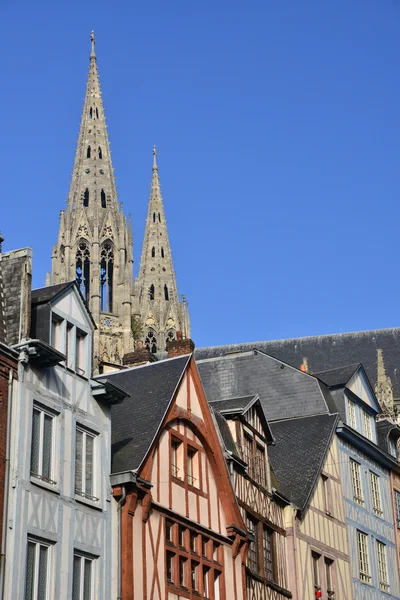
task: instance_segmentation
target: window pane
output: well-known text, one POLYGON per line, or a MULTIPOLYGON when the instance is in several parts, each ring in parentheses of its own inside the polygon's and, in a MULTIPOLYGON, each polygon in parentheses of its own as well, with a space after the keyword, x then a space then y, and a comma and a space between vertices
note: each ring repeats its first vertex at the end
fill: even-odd
POLYGON ((27 554, 26 584, 26 591, 25 596, 26 600, 33 600, 34 586, 34 579, 35 557, 35 552, 36 544, 32 542, 28 541, 27 554))
POLYGON ((83 432, 76 430, 76 449, 75 472, 75 489, 78 491, 82 491, 82 463, 83 441, 83 432))
POLYGON ((273 565, 273 534, 269 529, 264 529, 263 536, 264 534, 263 540, 264 562, 264 576, 268 579, 272 581, 274 580, 273 565))
POLYGON ((84 581, 83 600, 90 600, 91 596, 91 571, 92 561, 88 559, 85 559, 84 570, 84 581))
POLYGON ((93 494, 93 445, 94 439, 86 433, 86 457, 85 480, 85 493, 92 496, 93 494))
POLYGON ((52 417, 44 413, 44 422, 43 445, 43 459, 42 476, 48 479, 52 478, 51 477, 51 464, 52 442, 52 417))
POLYGON ((48 547, 40 545, 39 556, 39 562, 38 585, 37 600, 46 600, 47 571, 47 559, 48 547))
POLYGON ((80 590, 81 570, 81 562, 82 558, 80 556, 74 555, 73 576, 73 585, 72 600, 80 600, 80 590))
POLYGON ((33 412, 32 433, 31 456, 31 472, 35 474, 39 474, 39 463, 40 441, 40 411, 34 409, 33 412))

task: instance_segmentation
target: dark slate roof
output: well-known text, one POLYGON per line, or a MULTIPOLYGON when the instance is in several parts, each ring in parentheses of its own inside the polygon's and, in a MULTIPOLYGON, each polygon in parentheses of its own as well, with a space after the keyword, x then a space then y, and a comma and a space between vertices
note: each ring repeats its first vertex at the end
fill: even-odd
MULTIPOLYGON (((106 374, 104 378, 125 390, 130 396, 121 404, 113 406, 111 412, 112 434, 112 473, 138 469, 145 457, 156 435, 187 365, 191 355, 176 358, 106 374)), ((95 378, 101 382, 102 376, 95 378)))
POLYGON ((293 419, 272 423, 271 428, 277 443, 269 448, 269 454, 271 462, 282 492, 302 511, 306 508, 322 467, 332 436, 335 431, 338 420, 337 415, 325 415, 293 419))
POLYGON ((71 282, 61 283, 32 290, 31 298, 32 304, 38 304, 50 302, 66 289, 75 285, 75 282, 71 282))
POLYGON ((254 395, 244 396, 211 402, 208 403, 221 413, 225 411, 233 412, 235 411, 240 412, 244 411, 249 404, 256 398, 254 395))
POLYGON ((239 453, 237 449, 233 438, 227 422, 223 416, 214 408, 212 411, 215 417, 216 422, 218 426, 224 444, 226 449, 231 452, 236 456, 240 457, 239 453))
POLYGON ((208 401, 226 400, 243 395, 258 395, 266 418, 270 422, 276 420, 327 413, 328 409, 320 386, 322 385, 317 379, 261 352, 253 351, 204 361, 196 360, 197 365, 208 401))
POLYGON ((358 362, 357 364, 353 365, 344 366, 322 372, 314 373, 315 376, 329 387, 340 386, 345 386, 360 366, 358 362))
POLYGON ((392 381, 395 399, 400 400, 400 328, 386 329, 296 338, 282 340, 257 342, 195 349, 195 356, 196 360, 222 356, 230 352, 248 351, 253 348, 257 348, 298 368, 303 362, 305 356, 308 361, 308 366, 311 372, 320 372, 339 367, 356 363, 362 363, 374 388, 377 377, 377 350, 382 349, 386 372, 392 381))

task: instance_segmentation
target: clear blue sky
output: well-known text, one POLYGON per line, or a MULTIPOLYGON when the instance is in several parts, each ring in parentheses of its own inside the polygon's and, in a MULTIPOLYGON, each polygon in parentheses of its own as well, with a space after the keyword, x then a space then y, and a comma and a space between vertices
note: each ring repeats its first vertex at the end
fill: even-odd
POLYGON ((52 244, 57 240, 59 210, 65 207, 79 126, 89 60, 91 28, 96 32, 98 62, 119 194, 126 213, 132 213, 135 243, 135 267, 139 262, 151 175, 152 145, 157 144, 162 187, 179 290, 187 295, 192 319, 192 337, 198 346, 387 327, 400 326, 400 281, 398 271, 400 248, 400 0, 233 0, 114 2, 0 0, 1 230, 6 239, 4 250, 31 245, 34 252, 34 286, 43 285, 50 266, 52 244))

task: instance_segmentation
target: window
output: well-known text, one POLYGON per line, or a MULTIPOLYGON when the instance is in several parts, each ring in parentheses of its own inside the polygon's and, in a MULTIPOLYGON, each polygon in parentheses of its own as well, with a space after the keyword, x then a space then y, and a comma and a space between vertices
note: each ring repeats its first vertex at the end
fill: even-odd
POLYGON ((324 561, 325 563, 326 585, 327 593, 327 598, 329 599, 333 599, 335 594, 334 590, 333 577, 333 560, 327 558, 326 557, 324 561))
POLYGON ((381 516, 383 515, 381 500, 380 489, 380 483, 379 476, 374 473, 370 470, 371 493, 372 497, 372 502, 374 514, 381 516))
POLYGON ((251 477, 253 477, 253 440, 249 435, 245 434, 244 435, 244 459, 245 461, 248 465, 248 472, 251 477))
POLYGON ((94 455, 95 435, 85 430, 78 427, 76 430, 76 444, 75 467, 75 491, 77 494, 94 501, 98 500, 95 494, 94 469, 94 455))
POLYGON ((92 582, 93 572, 92 574, 93 559, 75 552, 74 556, 73 575, 73 585, 72 600, 92 600, 92 582))
POLYGON ((98 120, 99 117, 98 108, 94 109, 96 110, 96 117, 98 120))
POLYGON ((155 223, 156 219, 156 213, 153 213, 153 223, 155 223))
POLYGON ((84 192, 83 199, 83 205, 84 207, 88 207, 89 205, 89 190, 87 187, 84 192))
POLYGON ((395 490, 394 493, 395 506, 396 514, 396 519, 397 527, 400 528, 400 494, 399 492, 395 490))
POLYGON ((102 189, 101 192, 101 206, 102 208, 106 208, 106 195, 104 189, 102 189))
POLYGON ((93 110, 91 106, 89 113, 89 118, 92 119, 93 114, 93 110))
POLYGON ((348 409, 349 425, 354 429, 356 429, 356 418, 355 405, 352 401, 348 399, 347 402, 348 409))
POLYGON ((203 598, 208 599, 209 597, 209 583, 210 569, 209 567, 203 566, 203 598))
POLYGON ((188 481, 189 485, 194 486, 196 483, 197 478, 195 477, 196 467, 195 463, 197 458, 197 451, 192 449, 188 448, 187 453, 187 473, 188 481))
POLYGON ((32 428, 31 455, 31 475, 54 484, 53 465, 53 424, 54 416, 42 409, 35 406, 33 407, 32 428))
POLYGON ((319 591, 321 589, 320 572, 320 560, 321 556, 317 553, 316 552, 312 552, 312 558, 313 578, 313 582, 315 591, 319 591))
POLYGON ((201 550, 202 556, 207 557, 208 543, 209 539, 203 536, 202 537, 202 545, 201 550))
POLYGON ((172 543, 174 542, 174 524, 172 521, 168 520, 166 520, 166 540, 172 543))
POLYGON ((397 441, 391 437, 390 439, 389 437, 388 444, 389 452, 393 457, 397 458, 397 441))
POLYGON ((216 600, 220 600, 220 589, 221 573, 219 572, 214 571, 214 599, 216 600))
POLYGON ((100 275, 100 285, 101 307, 101 312, 112 312, 113 308, 113 272, 114 260, 113 247, 110 242, 105 242, 102 247, 101 252, 100 275))
POLYGON ((151 254, 152 257, 155 257, 155 247, 152 247, 151 254))
POLYGON ((175 554, 169 551, 167 551, 166 556, 166 563, 167 581, 172 582, 174 582, 174 564, 175 554))
POLYGON ((258 545, 257 532, 257 523, 249 516, 247 516, 247 528, 249 536, 248 557, 248 566, 250 570, 257 572, 258 570, 258 554, 257 549, 258 545))
POLYGON ((268 528, 264 528, 263 533, 263 543, 264 573, 264 577, 271 581, 274 581, 274 564, 273 535, 273 531, 268 528))
POLYGON ((266 466, 265 453, 264 448, 256 444, 255 467, 255 478, 260 485, 266 487, 267 483, 266 478, 266 466))
POLYGON ((377 553, 378 562, 379 580, 380 589, 385 592, 389 592, 389 586, 387 566, 386 555, 386 548, 385 544, 381 543, 380 541, 376 541, 377 553))
POLYGON ((102 159, 102 151, 100 146, 98 149, 98 158, 101 159, 102 159))
POLYGON ((190 569, 191 587, 192 590, 196 591, 199 589, 198 582, 199 563, 196 563, 198 562, 192 560, 191 563, 190 569))
POLYGON ((371 417, 367 412, 363 411, 364 425, 364 431, 365 437, 366 437, 371 440, 373 439, 371 423, 371 417))
POLYGON ((190 531, 190 548, 191 552, 197 553, 197 535, 194 531, 190 531))
POLYGON ((158 213, 158 220, 160 224, 161 222, 161 220, 160 213, 158 213))
POLYGON ((359 574, 360 580, 368 583, 371 581, 371 577, 369 568, 368 545, 368 536, 361 531, 357 531, 357 544, 358 550, 359 570, 359 574))
POLYGON ((187 587, 187 576, 186 572, 187 566, 187 559, 184 557, 180 556, 179 559, 179 585, 182 587, 187 587))
POLYGON ((90 252, 88 244, 84 241, 81 241, 77 249, 76 254, 76 282, 82 295, 88 304, 90 294, 90 252))
POLYGON ((151 330, 150 329, 145 339, 145 346, 148 351, 154 354, 157 353, 157 340, 155 332, 151 330))
POLYGON ((171 441, 171 472, 172 476, 177 478, 181 478, 179 464, 179 455, 181 451, 180 448, 182 443, 174 439, 171 441))
POLYGON ((185 547, 186 535, 186 528, 183 526, 179 525, 178 530, 178 542, 179 546, 183 548, 185 547))
POLYGON ((63 349, 61 337, 61 332, 63 320, 57 316, 53 314, 52 316, 51 339, 51 345, 56 349, 60 351, 63 349))
POLYGON ((87 335, 83 332, 77 329, 76 330, 76 340, 75 363, 75 368, 76 372, 84 376, 86 372, 85 365, 85 342, 87 335))
POLYGON ((361 479, 361 465, 352 459, 350 459, 351 477, 352 481, 353 493, 354 501, 361 505, 365 504, 364 502, 361 479))
POLYGON ((151 284, 149 290, 149 300, 154 300, 155 296, 155 289, 154 284, 151 284))
POLYGON ((87 148, 87 158, 91 158, 91 149, 90 144, 87 148))
POLYGON ((48 596, 48 578, 50 545, 43 542, 28 538, 27 549, 26 574, 25 591, 25 600, 45 600, 48 596))
POLYGON ((322 478, 323 493, 324 509, 327 514, 331 515, 332 502, 331 501, 331 491, 330 482, 331 484, 329 477, 323 474, 322 473, 321 480, 322 478))
POLYGON ((164 297, 166 301, 169 301, 169 294, 167 285, 165 283, 164 288, 164 297))
POLYGON ((164 250, 165 249, 161 248, 161 257, 164 258, 164 250))

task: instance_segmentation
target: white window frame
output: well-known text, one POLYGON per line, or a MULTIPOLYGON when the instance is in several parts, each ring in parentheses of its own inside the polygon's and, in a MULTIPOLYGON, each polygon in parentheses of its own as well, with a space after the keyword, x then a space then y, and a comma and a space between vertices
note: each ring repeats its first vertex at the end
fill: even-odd
POLYGON ((354 402, 348 398, 347 399, 347 407, 348 411, 349 423, 350 427, 354 429, 354 430, 358 430, 357 429, 356 406, 354 402))
POLYGON ((370 470, 370 475, 371 493, 373 510, 374 514, 381 517, 383 514, 381 498, 380 482, 380 478, 377 474, 370 470))
POLYGON ((87 346, 88 342, 88 334, 84 331, 78 327, 75 327, 75 372, 84 377, 88 377, 88 350, 87 346))
MULTIPOLYGON (((78 489, 76 483, 77 457, 75 453, 75 476, 74 480, 75 490, 75 495, 79 497, 87 499, 93 502, 99 502, 99 492, 97 458, 97 452, 98 434, 89 430, 80 424, 76 424, 76 439, 79 431, 82 435, 82 455, 81 459, 82 463, 81 484, 82 489, 78 489), (87 463, 86 458, 87 438, 89 437, 93 440, 92 459, 92 494, 89 494, 86 490, 86 465, 87 463)), ((77 449, 77 440, 75 440, 75 446, 77 449)))
POLYGON ((388 594, 390 592, 390 588, 388 574, 387 562, 386 549, 386 545, 378 540, 376 540, 377 556, 378 563, 379 585, 380 589, 388 594))
POLYGON ((356 503, 360 505, 364 505, 364 498, 362 482, 361 464, 354 460, 350 458, 350 470, 352 486, 353 494, 353 498, 356 503))
POLYGON ((56 467, 55 463, 56 447, 56 414, 35 402, 34 401, 32 411, 31 435, 30 462, 29 468, 30 470, 30 476, 41 480, 51 485, 56 485, 56 467), (51 435, 50 458, 50 472, 49 477, 43 476, 44 425, 45 416, 51 417, 51 435), (32 471, 32 461, 33 441, 34 429, 33 431, 34 415, 34 411, 40 412, 39 439, 39 456, 38 460, 39 464, 38 473, 32 471))
POLYGON ((357 544, 358 554, 359 576, 360 580, 367 583, 371 582, 370 566, 369 555, 368 543, 369 543, 368 535, 361 531, 357 529, 357 544))
POLYGON ((46 573, 46 589, 45 596, 46 600, 50 600, 50 590, 51 558, 51 548, 53 544, 49 542, 36 538, 32 536, 28 536, 27 540, 26 549, 25 572, 25 589, 24 596, 25 600, 37 600, 38 596, 39 574, 40 558, 39 553, 41 547, 46 548, 46 565, 45 569, 46 573), (32 595, 28 597, 27 583, 28 567, 28 548, 29 544, 35 544, 34 566, 32 595))
POLYGON ((398 529, 400 529, 400 493, 398 490, 394 490, 394 499, 396 515, 396 524, 398 529))
POLYGON ((94 600, 94 583, 95 579, 94 577, 95 563, 96 557, 91 556, 75 550, 73 557, 73 562, 72 589, 72 593, 74 590, 74 586, 76 573, 75 566, 75 559, 78 558, 80 559, 79 572, 79 600, 94 600), (85 595, 85 591, 84 587, 85 581, 85 567, 86 561, 90 563, 90 588, 89 595, 85 595))
POLYGON ((363 410, 363 416, 364 434, 366 438, 372 441, 373 441, 373 434, 371 420, 371 415, 367 412, 363 410))

